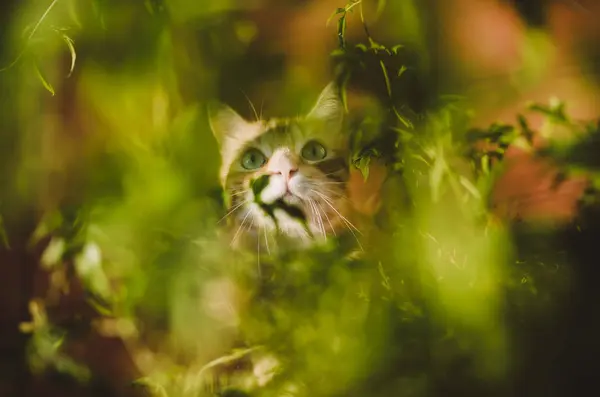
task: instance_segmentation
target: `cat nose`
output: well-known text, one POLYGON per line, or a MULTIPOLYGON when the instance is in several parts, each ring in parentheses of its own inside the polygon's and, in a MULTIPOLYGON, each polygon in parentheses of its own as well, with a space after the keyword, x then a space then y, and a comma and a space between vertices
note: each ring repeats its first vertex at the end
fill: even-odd
POLYGON ((281 170, 275 171, 274 174, 280 174, 284 176, 286 180, 290 180, 292 176, 293 176, 298 172, 298 168, 290 168, 292 167, 281 170))

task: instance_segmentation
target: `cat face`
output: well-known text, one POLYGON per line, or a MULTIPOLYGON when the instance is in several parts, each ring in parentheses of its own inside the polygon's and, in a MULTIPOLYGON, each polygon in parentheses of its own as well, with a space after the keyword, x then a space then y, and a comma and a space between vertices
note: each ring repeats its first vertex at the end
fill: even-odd
POLYGON ((239 234, 259 236, 264 232, 264 243, 268 244, 267 233, 285 236, 305 242, 337 233, 346 222, 347 208, 345 196, 346 182, 348 178, 348 140, 342 130, 343 108, 334 85, 330 83, 321 94, 316 104, 307 116, 294 119, 279 119, 251 122, 244 120, 230 108, 221 105, 211 116, 211 127, 219 143, 222 161, 220 177, 227 199, 231 219, 237 227, 236 239, 239 234))

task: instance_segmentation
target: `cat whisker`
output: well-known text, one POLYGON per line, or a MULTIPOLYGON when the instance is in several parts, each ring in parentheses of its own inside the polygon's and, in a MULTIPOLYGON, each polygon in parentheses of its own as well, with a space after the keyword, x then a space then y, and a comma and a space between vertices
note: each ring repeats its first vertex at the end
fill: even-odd
POLYGON ((324 238, 326 235, 326 231, 323 222, 322 218, 316 204, 315 200, 309 199, 309 203, 315 215, 315 219, 317 220, 317 224, 322 235, 324 238))
POLYGON ((315 200, 314 204, 315 208, 315 209, 317 213, 321 227, 323 237, 325 237, 327 233, 326 234, 326 230, 323 219, 321 215, 321 210, 320 212, 315 200))
POLYGON ((340 185, 346 183, 342 181, 321 181, 320 180, 319 185, 340 185))
POLYGON ((234 191, 234 193, 230 194, 230 197, 234 197, 239 195, 248 193, 248 190, 242 190, 240 191, 234 191))
POLYGON ((243 96, 244 95, 248 102, 256 118, 256 121, 259 121, 260 119, 258 114, 254 105, 248 96, 242 91, 243 96))
POLYGON ((259 112, 259 119, 262 119, 262 115, 264 103, 264 97, 263 100, 262 99, 261 104, 259 112))
MULTIPOLYGON (((314 217, 316 221, 316 215, 314 207, 311 199, 307 197, 306 202, 308 204, 311 211, 311 213, 314 217)), ((318 220, 317 223, 318 225, 318 220)))
POLYGON ((245 204, 249 202, 249 200, 244 200, 244 201, 237 205, 227 213, 220 219, 217 221, 217 225, 229 216, 234 212, 245 204))
POLYGON ((269 255, 271 254, 268 240, 267 231, 267 227, 265 226, 263 226, 263 229, 265 241, 265 245, 267 252, 269 255))
POLYGON ((334 207, 329 201, 325 200, 323 201, 333 210, 352 231, 356 231, 357 233, 362 234, 362 232, 355 226, 334 207))
POLYGON ((250 232, 254 224, 255 219, 256 218, 252 217, 250 222, 245 230, 248 232, 250 232))
POLYGON ((333 196, 334 198, 338 199, 349 200, 349 199, 343 192, 337 191, 332 190, 327 188, 323 188, 323 186, 314 186, 314 188, 329 194, 333 196))
POLYGON ((322 211, 320 211, 315 201, 315 208, 319 216, 319 220, 321 225, 323 237, 326 237, 327 234, 326 229, 322 215, 321 216, 322 211))
POLYGON ((233 238, 230 244, 230 246, 233 246, 237 239, 247 219, 251 212, 251 209, 248 209, 245 216, 244 217, 233 238))
POLYGON ((260 230, 261 228, 266 230, 266 228, 265 226, 261 226, 259 222, 259 231, 257 234, 257 274, 260 279, 262 276, 260 260, 260 230))
POLYGON ((327 173, 322 174, 325 176, 329 176, 334 175, 342 171, 343 170, 337 169, 339 170, 327 173))
POLYGON ((316 201, 315 200, 316 205, 320 208, 324 216, 325 216, 334 235, 334 236, 338 236, 337 235, 331 221, 326 212, 321 205, 321 204, 316 201))
MULTIPOLYGON (((333 189, 330 187, 326 187, 326 190, 329 192, 334 193, 340 195, 344 194, 343 193, 343 191, 339 191, 342 189, 331 190, 333 189)), ((320 188, 324 186, 327 186, 327 184, 320 184, 317 186, 316 187, 320 188)))
POLYGON ((355 231, 360 234, 363 234, 355 226, 336 209, 330 201, 330 198, 319 192, 315 190, 311 191, 315 193, 320 196, 327 205, 340 217, 348 229, 354 237, 362 252, 364 250, 358 238, 355 233, 355 231))

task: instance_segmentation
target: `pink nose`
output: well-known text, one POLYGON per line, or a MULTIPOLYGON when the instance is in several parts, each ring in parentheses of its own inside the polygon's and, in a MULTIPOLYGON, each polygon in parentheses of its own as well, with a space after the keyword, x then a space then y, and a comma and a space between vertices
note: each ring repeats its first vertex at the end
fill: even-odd
POLYGON ((284 176, 287 182, 288 181, 289 181, 293 175, 295 175, 298 171, 298 169, 296 168, 287 168, 280 170, 276 170, 271 173, 274 174, 280 174, 284 176))

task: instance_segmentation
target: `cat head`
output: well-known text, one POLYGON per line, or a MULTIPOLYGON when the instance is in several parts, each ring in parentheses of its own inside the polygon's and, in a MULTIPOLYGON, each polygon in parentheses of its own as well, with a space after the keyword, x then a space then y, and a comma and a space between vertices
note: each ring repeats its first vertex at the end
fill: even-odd
POLYGON ((220 180, 225 193, 229 216, 241 234, 259 236, 268 233, 305 241, 334 234, 346 224, 347 208, 345 196, 346 183, 349 177, 348 160, 348 137, 343 128, 344 110, 336 85, 331 83, 322 92, 312 110, 305 116, 292 119, 278 119, 250 121, 244 119, 226 105, 219 105, 211 111, 210 124, 220 148, 221 159, 220 180))

